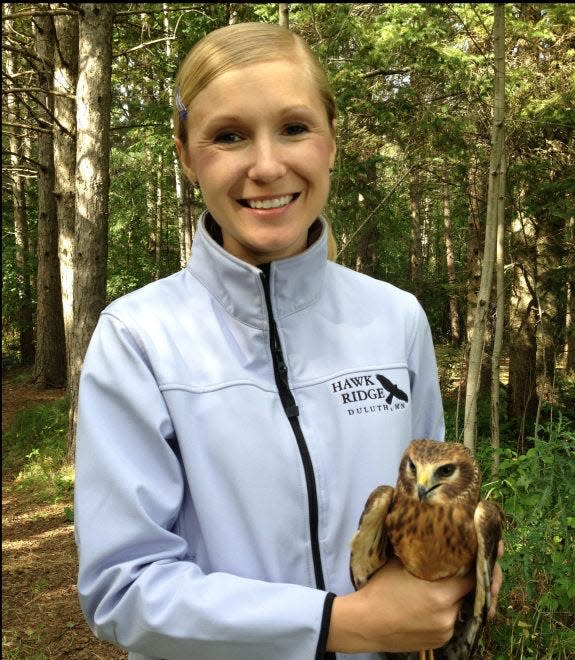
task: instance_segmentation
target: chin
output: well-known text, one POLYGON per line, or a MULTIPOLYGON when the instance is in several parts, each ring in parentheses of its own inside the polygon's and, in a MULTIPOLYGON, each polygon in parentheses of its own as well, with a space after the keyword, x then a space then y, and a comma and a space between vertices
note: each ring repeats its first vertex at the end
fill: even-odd
POLYGON ((288 237, 284 239, 277 237, 277 232, 272 232, 272 235, 265 237, 247 246, 250 250, 256 254, 267 255, 286 255, 278 258, 283 258, 297 254, 303 251, 307 246, 307 233, 303 240, 300 236, 288 237))

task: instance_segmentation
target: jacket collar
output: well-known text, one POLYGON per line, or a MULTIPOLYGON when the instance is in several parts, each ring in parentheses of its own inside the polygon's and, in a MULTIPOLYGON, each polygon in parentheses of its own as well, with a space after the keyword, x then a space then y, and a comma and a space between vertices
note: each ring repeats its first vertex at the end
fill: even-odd
MULTIPOLYGON (((199 219, 187 268, 192 275, 202 282, 212 295, 232 316, 254 327, 265 328, 268 321, 261 269, 245 262, 228 253, 210 234, 206 226, 206 220, 210 219, 206 210, 199 219)), ((277 321, 310 305, 319 297, 323 284, 327 260, 327 226, 324 218, 319 218, 321 232, 318 238, 302 253, 286 259, 275 261, 270 264, 269 279, 273 313, 277 321)))

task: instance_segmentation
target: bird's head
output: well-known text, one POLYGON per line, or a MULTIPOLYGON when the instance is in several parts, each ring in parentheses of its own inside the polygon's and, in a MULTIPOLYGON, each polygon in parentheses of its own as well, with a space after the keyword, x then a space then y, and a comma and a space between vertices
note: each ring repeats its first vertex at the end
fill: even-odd
POLYGON ((444 504, 456 502, 461 498, 477 500, 479 496, 480 479, 477 465, 471 453, 461 444, 439 442, 431 440, 414 440, 405 451, 400 464, 397 488, 410 498, 429 504, 444 504))

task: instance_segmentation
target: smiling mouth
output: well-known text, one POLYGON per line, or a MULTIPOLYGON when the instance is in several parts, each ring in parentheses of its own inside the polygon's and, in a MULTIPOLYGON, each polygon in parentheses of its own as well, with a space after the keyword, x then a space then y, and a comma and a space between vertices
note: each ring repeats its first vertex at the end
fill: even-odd
POLYGON ((299 192, 294 194, 284 195, 273 198, 263 199, 242 199, 238 200, 242 206, 253 209, 271 209, 280 208, 289 204, 299 196, 299 192))

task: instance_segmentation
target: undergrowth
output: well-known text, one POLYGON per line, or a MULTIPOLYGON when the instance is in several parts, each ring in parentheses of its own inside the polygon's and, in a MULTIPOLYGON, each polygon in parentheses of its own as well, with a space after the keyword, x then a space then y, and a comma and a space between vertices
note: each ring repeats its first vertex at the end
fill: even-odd
POLYGON ((491 650, 496 658, 575 658, 575 508, 575 426, 558 414, 554 420, 539 428, 537 436, 529 439, 531 446, 523 455, 505 447, 500 450, 499 479, 484 484, 484 496, 500 502, 507 518, 505 533, 505 555, 500 559, 505 578, 500 597, 500 617, 491 630, 491 650))
POLYGON ((14 483, 17 489, 26 491, 43 501, 57 502, 70 494, 73 489, 73 467, 66 464, 68 417, 68 403, 65 399, 35 405, 18 412, 10 428, 3 436, 3 473, 15 475, 14 483))
MULTIPOLYGON (((499 501, 505 513, 506 521, 504 536, 505 553, 500 561, 504 576, 504 582, 499 596, 497 617, 485 630, 481 644, 481 657, 498 660, 513 658, 524 660, 565 660, 575 658, 575 428, 569 408, 562 414, 561 409, 544 410, 544 423, 524 442, 525 452, 518 451, 515 423, 502 420, 499 456, 499 475, 495 480, 490 476, 493 453, 490 436, 490 404, 488 395, 479 396, 478 404, 478 438, 476 451, 483 478, 482 497, 499 501)), ((454 439, 456 407, 454 400, 446 399, 446 434, 448 439, 454 439)))

